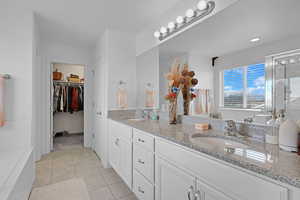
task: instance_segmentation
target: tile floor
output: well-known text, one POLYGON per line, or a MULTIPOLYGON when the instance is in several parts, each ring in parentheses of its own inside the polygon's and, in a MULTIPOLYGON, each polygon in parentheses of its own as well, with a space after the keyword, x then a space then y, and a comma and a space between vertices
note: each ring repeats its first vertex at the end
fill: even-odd
POLYGON ((104 169, 96 154, 92 150, 85 148, 78 144, 73 144, 71 145, 61 146, 60 149, 45 156, 38 162, 36 164, 36 179, 33 189, 37 188, 76 178, 82 179, 85 183, 87 187, 90 198, 90 200, 135 200, 137 199, 113 169, 104 169))

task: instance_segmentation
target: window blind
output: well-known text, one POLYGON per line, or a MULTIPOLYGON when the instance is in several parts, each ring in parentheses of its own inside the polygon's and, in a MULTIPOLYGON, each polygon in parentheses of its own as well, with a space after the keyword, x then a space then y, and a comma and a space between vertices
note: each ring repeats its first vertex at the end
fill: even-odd
POLYGON ((223 71, 223 104, 225 108, 239 108, 256 109, 260 109, 264 108, 265 104, 265 64, 254 64, 256 65, 251 65, 243 67, 234 68, 223 71))

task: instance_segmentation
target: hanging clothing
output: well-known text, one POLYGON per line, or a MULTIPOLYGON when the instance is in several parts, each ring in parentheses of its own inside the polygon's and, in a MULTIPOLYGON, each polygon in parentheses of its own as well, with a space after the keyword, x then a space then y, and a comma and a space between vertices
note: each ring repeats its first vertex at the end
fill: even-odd
POLYGON ((67 112, 74 113, 72 112, 82 111, 84 108, 84 87, 82 86, 76 86, 64 85, 57 83, 53 85, 53 112, 67 112))
POLYGON ((73 111, 78 111, 79 109, 79 93, 78 88, 72 88, 72 93, 71 97, 72 97, 71 107, 73 111))

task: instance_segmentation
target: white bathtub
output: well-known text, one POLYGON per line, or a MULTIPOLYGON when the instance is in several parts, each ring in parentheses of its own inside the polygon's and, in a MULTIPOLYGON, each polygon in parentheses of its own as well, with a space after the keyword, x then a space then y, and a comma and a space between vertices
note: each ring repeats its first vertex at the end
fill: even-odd
POLYGON ((35 173, 33 154, 33 149, 14 149, 12 150, 7 147, 0 147, 0 200, 27 200, 31 190, 34 179, 35 173))

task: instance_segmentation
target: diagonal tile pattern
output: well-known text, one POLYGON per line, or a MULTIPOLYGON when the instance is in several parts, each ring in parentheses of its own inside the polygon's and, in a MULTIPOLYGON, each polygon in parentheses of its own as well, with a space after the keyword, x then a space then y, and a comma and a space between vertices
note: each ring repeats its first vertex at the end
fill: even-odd
MULTIPOLYGON (((80 145, 73 145, 66 148, 62 148, 58 151, 53 152, 43 157, 40 161, 36 163, 36 178, 33 190, 40 190, 40 188, 47 187, 51 185, 63 182, 66 184, 68 180, 75 179, 82 180, 85 184, 91 200, 137 200, 136 198, 126 185, 113 169, 104 169, 101 162, 95 153, 90 149, 84 148, 80 145)), ((65 200, 69 200, 63 192, 63 190, 53 190, 53 193, 62 192, 61 196, 65 200)), ((39 198, 39 200, 49 200, 47 199, 39 198)), ((30 200, 35 200, 31 195, 30 200)))

